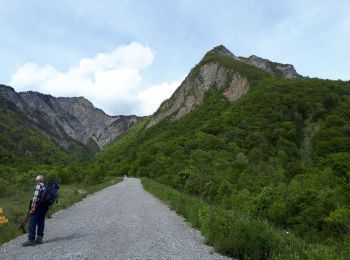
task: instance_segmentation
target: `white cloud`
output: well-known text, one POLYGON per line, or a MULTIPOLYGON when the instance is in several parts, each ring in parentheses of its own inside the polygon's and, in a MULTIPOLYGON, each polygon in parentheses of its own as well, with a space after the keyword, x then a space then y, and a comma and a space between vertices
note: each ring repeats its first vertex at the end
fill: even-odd
POLYGON ((57 71, 51 66, 47 66, 41 67, 34 63, 26 63, 26 64, 20 67, 12 77, 11 84, 25 88, 25 87, 37 84, 39 84, 43 81, 44 81, 57 74, 57 71))
POLYGON ((79 61, 77 66, 71 67, 67 72, 62 72, 49 65, 43 66, 33 63, 27 63, 19 67, 12 76, 9 85, 13 86, 17 91, 24 91, 31 90, 55 96, 83 96, 108 113, 113 115, 120 114, 127 114, 148 115, 153 113, 158 107, 163 100, 169 97, 181 82, 164 83, 150 87, 143 91, 140 86, 142 81, 142 77, 140 71, 148 67, 152 64, 154 57, 154 52, 148 47, 144 46, 139 43, 134 42, 128 45, 122 46, 109 53, 103 53, 97 54, 95 58, 84 58, 79 61))
POLYGON ((163 101, 171 96, 171 95, 176 89, 180 84, 182 80, 178 81, 175 81, 171 83, 164 82, 164 83, 157 85, 151 87, 146 90, 139 93, 137 97, 139 101, 139 105, 136 111, 134 112, 137 114, 151 114, 156 111, 156 110, 162 102, 163 101))

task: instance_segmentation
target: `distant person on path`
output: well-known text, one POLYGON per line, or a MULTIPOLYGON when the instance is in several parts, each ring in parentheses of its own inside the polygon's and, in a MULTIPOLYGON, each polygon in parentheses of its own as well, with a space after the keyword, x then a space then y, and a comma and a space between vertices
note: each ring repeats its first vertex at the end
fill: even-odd
POLYGON ((24 242, 22 246, 33 246, 36 244, 41 244, 44 233, 45 216, 50 206, 41 204, 40 201, 45 191, 44 178, 42 175, 36 176, 36 185, 32 201, 31 216, 29 222, 28 241, 24 242), (37 237, 35 241, 35 239, 37 233, 37 237))

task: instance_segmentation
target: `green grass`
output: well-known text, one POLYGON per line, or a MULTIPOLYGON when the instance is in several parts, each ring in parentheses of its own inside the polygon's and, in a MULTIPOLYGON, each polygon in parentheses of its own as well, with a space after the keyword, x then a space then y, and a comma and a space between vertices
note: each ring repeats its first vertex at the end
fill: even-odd
POLYGON ((286 230, 280 229, 275 227, 265 220, 254 218, 248 215, 238 211, 226 210, 219 206, 210 205, 195 197, 187 195, 165 185, 156 182, 147 178, 142 178, 142 183, 145 189, 153 194, 167 204, 174 210, 181 215, 194 227, 200 230, 204 237, 207 244, 211 245, 219 252, 223 254, 241 259, 345 259, 345 255, 338 253, 334 247, 317 244, 307 243, 286 230))
MULTIPOLYGON (((25 217, 28 210, 28 206, 29 202, 33 195, 33 192, 25 192, 9 197, 0 197, 0 207, 3 208, 3 215, 10 220, 8 224, 0 224, 0 245, 22 234, 21 231, 18 230, 20 221, 25 217)), ((47 217, 49 217, 58 211, 69 207, 84 198, 88 195, 98 191, 106 187, 117 183, 122 181, 122 178, 118 177, 107 177, 100 183, 92 185, 71 184, 60 185, 59 198, 59 205, 53 205, 47 214, 47 217)))

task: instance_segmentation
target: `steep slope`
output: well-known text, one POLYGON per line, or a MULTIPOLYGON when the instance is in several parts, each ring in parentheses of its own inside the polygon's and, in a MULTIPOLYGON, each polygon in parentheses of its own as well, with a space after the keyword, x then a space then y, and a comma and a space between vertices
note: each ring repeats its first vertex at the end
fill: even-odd
MULTIPOLYGON (((244 213, 251 217, 264 219, 308 241, 337 245, 339 250, 346 246, 350 232, 349 220, 350 214, 349 182, 350 178, 350 82, 314 79, 299 77, 293 78, 274 76, 226 53, 209 52, 199 64, 192 70, 188 77, 171 98, 163 103, 155 115, 141 121, 120 140, 109 146, 97 156, 93 163, 111 174, 119 173, 150 177, 186 193, 198 196, 210 203, 223 206, 227 210, 244 213), (247 80, 239 80, 240 84, 233 84, 247 92, 233 103, 226 95, 231 86, 234 73, 247 80), (195 105, 186 106, 187 95, 200 102, 191 102, 195 105), (204 73, 208 67, 212 73, 204 73)), ((226 230, 220 226, 221 222, 217 224, 219 230, 226 230)), ((234 245, 235 241, 224 241, 234 245)))
POLYGON ((110 116, 106 114, 101 110, 94 107, 91 102, 82 97, 66 98, 57 98, 39 93, 35 92, 28 92, 16 93, 13 88, 2 85, 0 85, 0 96, 15 104, 28 118, 32 122, 32 126, 36 128, 41 132, 64 148, 68 149, 70 145, 69 137, 86 145, 88 145, 94 150, 99 150, 117 138, 126 131, 140 119, 138 116, 110 116))
POLYGON ((69 161, 69 154, 53 142, 41 134, 35 129, 31 127, 32 123, 27 118, 15 105, 0 97, 0 165, 31 164, 47 164, 67 162, 69 161))
POLYGON ((172 121, 178 119, 186 114, 198 105, 202 103, 204 96, 206 92, 216 88, 225 89, 224 96, 230 101, 236 101, 247 92, 251 84, 255 81, 269 76, 291 78, 295 78, 300 77, 292 65, 273 62, 253 55, 248 58, 238 57, 231 53, 228 49, 221 45, 216 47, 207 53, 199 64, 190 72, 181 85, 169 99, 164 101, 153 116, 148 126, 152 126, 165 118, 169 117, 172 121), (257 70, 251 67, 253 66, 259 69, 257 70))

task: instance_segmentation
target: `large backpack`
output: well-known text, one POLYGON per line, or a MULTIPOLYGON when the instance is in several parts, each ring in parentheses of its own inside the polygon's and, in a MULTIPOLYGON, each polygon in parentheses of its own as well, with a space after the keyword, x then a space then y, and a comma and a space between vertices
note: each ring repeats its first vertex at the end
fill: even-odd
POLYGON ((45 189, 41 197, 40 204, 44 206, 51 206, 54 202, 58 200, 58 193, 59 187, 58 183, 54 180, 49 180, 45 185, 45 189))

